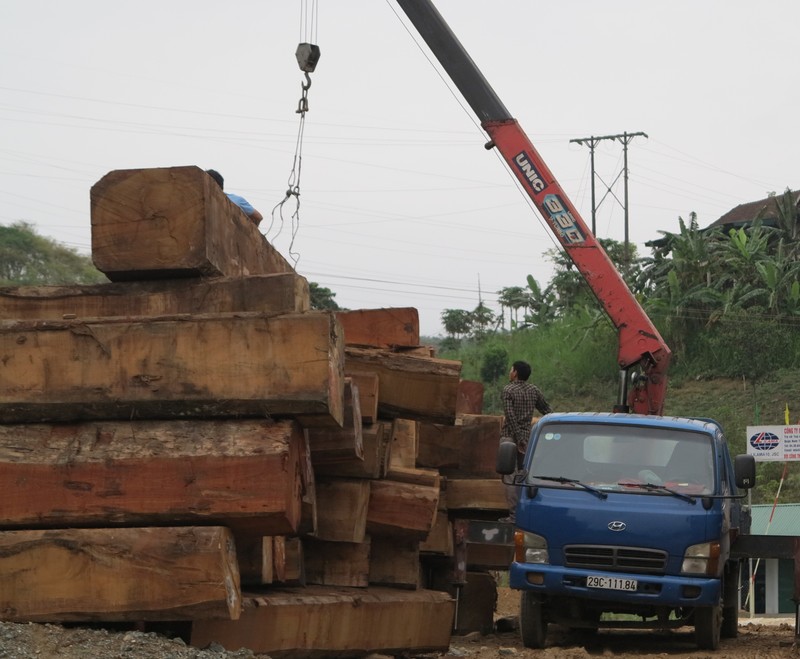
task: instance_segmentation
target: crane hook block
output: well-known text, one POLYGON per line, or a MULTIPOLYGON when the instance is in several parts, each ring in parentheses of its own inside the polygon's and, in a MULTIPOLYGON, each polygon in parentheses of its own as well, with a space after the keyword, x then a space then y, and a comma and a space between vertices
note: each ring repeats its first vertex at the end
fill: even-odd
POLYGON ((296 53, 296 57, 300 70, 307 73, 314 72, 316 66, 320 58, 321 53, 318 45, 306 43, 300 43, 297 48, 296 53))

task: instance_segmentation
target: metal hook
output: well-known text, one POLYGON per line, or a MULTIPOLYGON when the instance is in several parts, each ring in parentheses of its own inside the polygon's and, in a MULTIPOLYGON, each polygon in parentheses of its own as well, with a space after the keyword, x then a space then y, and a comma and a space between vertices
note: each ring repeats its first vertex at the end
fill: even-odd
POLYGON ((305 76, 306 80, 306 84, 301 84, 302 90, 302 94, 298 104, 298 107, 295 113, 304 114, 309 111, 307 95, 309 89, 311 85, 311 80, 309 75, 306 71, 305 76))

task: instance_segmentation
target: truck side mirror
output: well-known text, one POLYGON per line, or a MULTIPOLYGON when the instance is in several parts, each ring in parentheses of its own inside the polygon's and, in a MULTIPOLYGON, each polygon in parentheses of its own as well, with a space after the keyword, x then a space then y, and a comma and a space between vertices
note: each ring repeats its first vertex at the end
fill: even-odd
POLYGON ((499 444, 496 460, 496 472, 503 475, 509 475, 514 473, 517 468, 517 455, 518 451, 516 443, 509 441, 503 441, 499 444))
POLYGON ((737 487, 744 489, 750 489, 754 487, 756 482, 756 465, 754 457, 750 455, 743 454, 735 456, 734 463, 734 468, 735 480, 737 487))

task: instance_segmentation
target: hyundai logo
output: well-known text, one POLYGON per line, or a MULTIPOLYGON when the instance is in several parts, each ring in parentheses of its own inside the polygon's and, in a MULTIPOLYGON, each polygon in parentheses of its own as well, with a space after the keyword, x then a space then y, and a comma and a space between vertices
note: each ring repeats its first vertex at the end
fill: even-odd
POLYGON ((613 521, 608 524, 608 529, 615 532, 624 531, 626 528, 626 523, 621 521, 613 521))

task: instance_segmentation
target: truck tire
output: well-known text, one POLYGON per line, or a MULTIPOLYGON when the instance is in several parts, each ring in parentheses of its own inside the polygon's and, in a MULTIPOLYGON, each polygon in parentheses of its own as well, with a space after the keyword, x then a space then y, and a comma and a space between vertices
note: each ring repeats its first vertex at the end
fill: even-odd
POLYGON ((548 623, 544 619, 542 603, 539 598, 535 593, 522 591, 521 598, 519 624, 521 637, 523 644, 526 648, 535 648, 539 649, 544 648, 547 632, 548 623))
POLYGON ((695 638, 698 647, 703 650, 714 650, 718 649, 721 637, 722 617, 722 603, 708 607, 697 607, 694 612, 695 638))
POLYGON ((736 638, 738 635, 738 620, 739 612, 737 572, 730 570, 726 570, 724 574, 722 587, 723 591, 723 602, 722 615, 721 638, 736 638))

